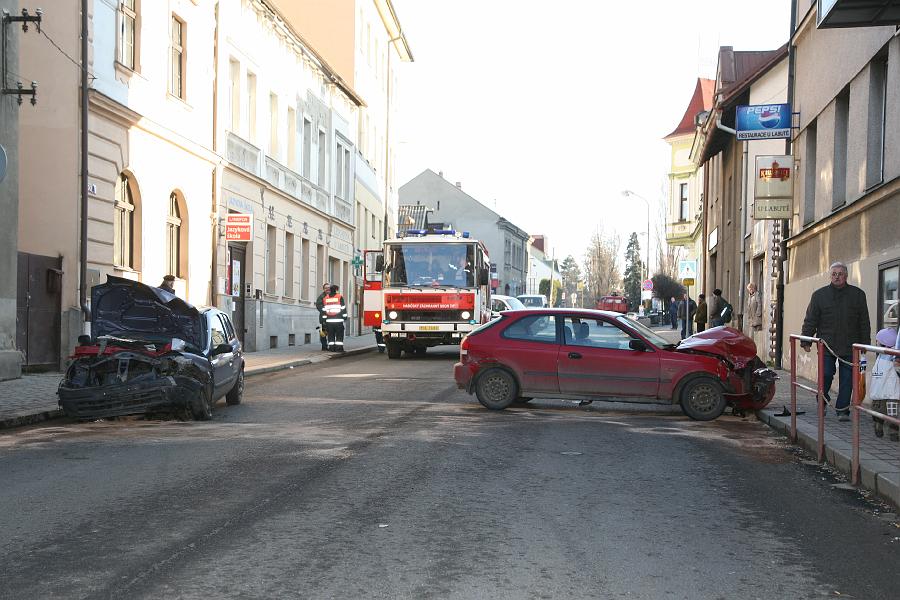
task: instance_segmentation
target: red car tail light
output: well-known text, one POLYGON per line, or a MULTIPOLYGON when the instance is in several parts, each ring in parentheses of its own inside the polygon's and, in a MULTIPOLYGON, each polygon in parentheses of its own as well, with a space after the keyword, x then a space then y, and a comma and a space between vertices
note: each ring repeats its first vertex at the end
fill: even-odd
POLYGON ((462 340, 460 344, 460 358, 461 362, 465 362, 465 360, 468 354, 469 342, 469 336, 465 336, 462 340))

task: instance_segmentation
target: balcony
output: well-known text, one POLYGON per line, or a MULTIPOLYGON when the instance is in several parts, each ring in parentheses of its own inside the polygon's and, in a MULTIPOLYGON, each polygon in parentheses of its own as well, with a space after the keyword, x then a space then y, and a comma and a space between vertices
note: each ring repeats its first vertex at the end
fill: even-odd
POLYGON ((345 200, 335 197, 334 204, 334 216, 348 224, 352 225, 354 213, 351 203, 345 200))
POLYGON ((234 165, 256 176, 260 176, 260 159, 261 153, 260 149, 238 136, 231 132, 227 132, 226 156, 227 160, 234 165))
POLYGON ((667 223, 666 228, 666 242, 671 245, 687 244, 695 241, 699 231, 700 219, 691 219, 680 221, 667 223))

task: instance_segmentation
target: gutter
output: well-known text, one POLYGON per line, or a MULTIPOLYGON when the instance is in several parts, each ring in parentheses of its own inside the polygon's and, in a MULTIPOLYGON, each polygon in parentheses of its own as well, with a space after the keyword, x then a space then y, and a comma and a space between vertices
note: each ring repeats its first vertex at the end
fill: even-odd
POLYGON ((88 241, 88 110, 89 103, 88 90, 88 0, 81 0, 81 49, 80 122, 81 182, 79 273, 79 302, 84 318, 86 334, 91 320, 91 311, 87 301, 87 263, 88 241))

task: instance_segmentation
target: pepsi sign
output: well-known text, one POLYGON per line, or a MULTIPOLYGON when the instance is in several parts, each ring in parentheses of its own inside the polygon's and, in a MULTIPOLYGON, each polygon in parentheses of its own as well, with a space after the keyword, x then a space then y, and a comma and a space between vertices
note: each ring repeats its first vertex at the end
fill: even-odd
POLYGON ((775 139, 790 139, 791 133, 791 104, 768 104, 766 105, 745 105, 736 107, 736 140, 775 139))

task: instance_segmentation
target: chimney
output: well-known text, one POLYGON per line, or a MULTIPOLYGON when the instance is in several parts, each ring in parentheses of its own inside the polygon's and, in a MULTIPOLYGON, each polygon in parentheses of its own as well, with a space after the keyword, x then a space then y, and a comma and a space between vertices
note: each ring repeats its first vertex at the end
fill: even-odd
POLYGON ((444 176, 443 171, 439 171, 439 173, 438 173, 441 178, 445 177, 444 176))
POLYGON ((457 188, 461 190, 461 182, 457 181, 455 184, 457 188))

